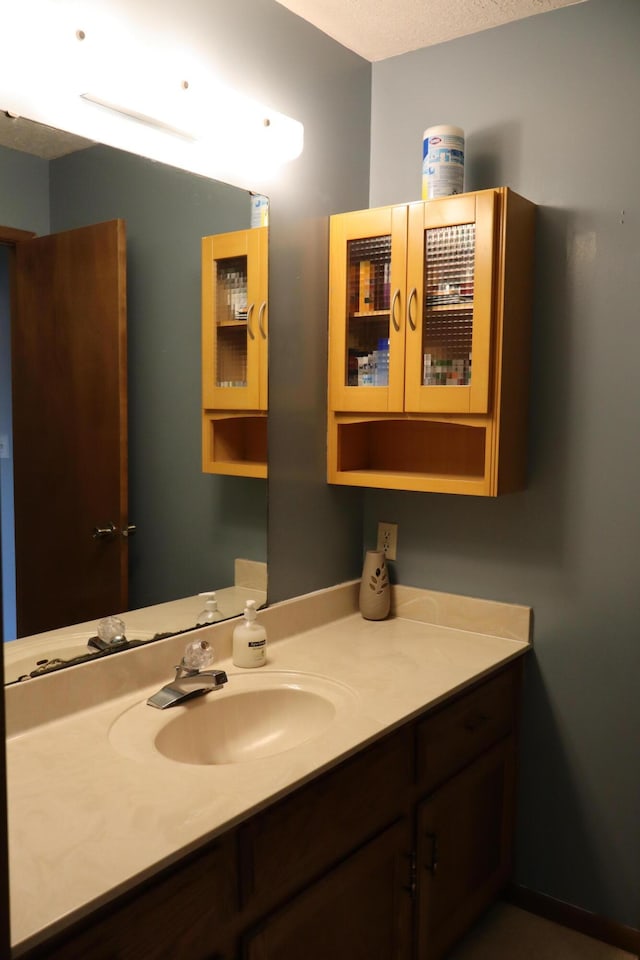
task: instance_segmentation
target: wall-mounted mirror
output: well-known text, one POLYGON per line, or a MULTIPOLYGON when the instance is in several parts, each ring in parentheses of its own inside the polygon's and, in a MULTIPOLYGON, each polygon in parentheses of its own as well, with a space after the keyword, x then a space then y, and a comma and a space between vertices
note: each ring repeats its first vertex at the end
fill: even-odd
MULTIPOLYGON (((98 264, 99 284, 107 271, 105 250, 111 245, 123 263, 126 329, 126 451, 121 472, 127 487, 128 510, 122 516, 98 516, 84 525, 90 553, 81 563, 93 568, 97 594, 105 583, 99 548, 116 542, 126 554, 126 638, 145 642, 156 635, 193 627, 205 602, 197 594, 215 590, 222 617, 238 615, 248 595, 266 601, 266 479, 209 475, 202 472, 201 421, 201 238, 251 227, 252 195, 246 191, 112 148, 71 138, 61 147, 48 148, 53 132, 36 123, 0 117, 0 229, 32 232, 39 237, 64 236, 65 265, 40 264, 40 252, 21 260, 28 290, 43 297, 39 303, 23 296, 20 303, 32 310, 31 329, 52 303, 76 304, 75 328, 106 327, 102 313, 105 297, 98 285, 98 302, 89 308, 86 295, 89 253, 98 264), (82 231, 113 222, 111 240, 104 241, 82 231), (67 240, 74 233, 79 241, 74 248, 67 240)), ((16 411, 11 409, 11 304, 16 302, 15 261, 11 241, 0 245, 0 533, 3 546, 2 588, 5 661, 7 682, 30 673, 31 660, 65 660, 100 651, 85 646, 97 628, 86 606, 88 589, 80 596, 70 581, 56 582, 55 571, 69 559, 74 545, 68 531, 71 507, 62 505, 63 476, 43 458, 46 447, 63 446, 69 472, 91 461, 105 477, 113 464, 98 438, 110 380, 118 379, 108 345, 89 362, 86 341, 73 348, 77 363, 61 352, 63 333, 57 319, 45 337, 29 337, 38 381, 53 379, 55 401, 44 401, 36 388, 29 392, 40 426, 27 468, 17 471, 14 491, 13 433, 16 411), (11 565, 30 553, 30 574, 17 572, 20 589, 28 587, 28 608, 38 615, 32 620, 14 614, 15 578, 11 565), (21 520, 15 529, 29 529, 29 549, 15 543, 17 561, 11 558, 14 506, 32 520, 36 504, 45 505, 35 526, 21 520), (81 442, 77 413, 81 409, 78 367, 89 368, 93 395, 81 442), (65 410, 76 415, 70 433, 55 425, 54 416, 65 410), (61 634, 63 624, 75 625, 61 634)), ((95 615, 125 614, 113 604, 95 615)))

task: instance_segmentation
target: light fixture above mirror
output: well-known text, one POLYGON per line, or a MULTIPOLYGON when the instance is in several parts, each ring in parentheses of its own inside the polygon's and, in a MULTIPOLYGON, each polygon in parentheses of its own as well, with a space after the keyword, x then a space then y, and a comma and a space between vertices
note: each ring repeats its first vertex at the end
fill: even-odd
POLYGON ((0 103, 4 109, 137 154, 250 189, 258 184, 264 192, 281 167, 301 154, 304 136, 302 123, 226 84, 192 52, 179 46, 174 39, 136 30, 131 20, 94 5, 79 4, 66 0, 24 0, 7 11, 3 28, 6 36, 27 37, 27 43, 8 44, 2 68, 9 90, 0 82, 0 103))

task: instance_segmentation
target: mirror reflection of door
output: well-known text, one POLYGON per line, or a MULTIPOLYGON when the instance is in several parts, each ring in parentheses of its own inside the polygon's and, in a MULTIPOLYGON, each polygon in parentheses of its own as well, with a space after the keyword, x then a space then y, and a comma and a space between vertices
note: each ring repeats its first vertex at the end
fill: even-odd
POLYGON ((17 636, 24 636, 80 621, 98 618, 127 608, 127 521, 126 254, 124 221, 114 221, 16 243, 13 278, 12 343, 14 490, 17 636))

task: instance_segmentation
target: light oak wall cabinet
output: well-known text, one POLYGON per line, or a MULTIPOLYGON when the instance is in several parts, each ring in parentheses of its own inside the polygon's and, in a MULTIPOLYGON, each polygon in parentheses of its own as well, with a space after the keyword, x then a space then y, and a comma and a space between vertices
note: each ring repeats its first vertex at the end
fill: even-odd
POLYGON ((535 205, 505 187, 439 199, 336 215, 330 219, 330 251, 328 479, 331 483, 368 487, 491 496, 523 489, 526 481, 527 417, 535 220, 535 205))
POLYGON ((202 238, 202 376, 203 472, 241 476, 267 477, 268 281, 268 227, 259 227, 202 238))

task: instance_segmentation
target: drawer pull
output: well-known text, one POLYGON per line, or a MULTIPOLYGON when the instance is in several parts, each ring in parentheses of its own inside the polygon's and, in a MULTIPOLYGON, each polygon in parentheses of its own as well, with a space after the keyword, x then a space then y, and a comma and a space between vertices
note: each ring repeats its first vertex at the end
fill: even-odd
POLYGON ((425 869, 430 873, 435 874, 438 866, 438 845, 436 833, 425 833, 425 839, 430 842, 431 848, 431 858, 429 863, 425 863, 425 869))
POLYGON ((466 718, 464 724, 464 728, 469 731, 472 732, 482 727, 487 722, 490 720, 490 716, 477 712, 466 718))

